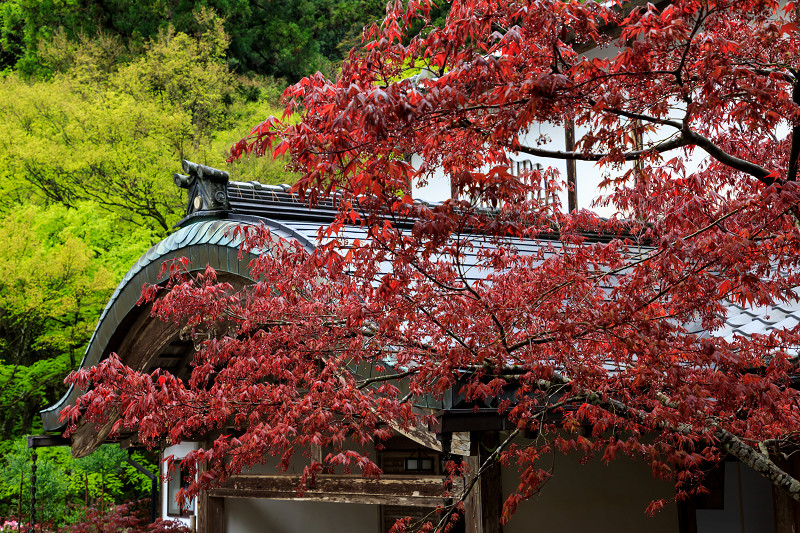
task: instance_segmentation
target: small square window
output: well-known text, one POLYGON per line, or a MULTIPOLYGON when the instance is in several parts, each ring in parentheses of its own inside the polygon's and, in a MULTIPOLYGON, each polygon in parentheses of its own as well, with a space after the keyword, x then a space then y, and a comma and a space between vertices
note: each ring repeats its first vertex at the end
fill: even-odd
POLYGON ((405 470, 408 472, 432 472, 434 464, 433 459, 429 458, 405 458, 405 470))

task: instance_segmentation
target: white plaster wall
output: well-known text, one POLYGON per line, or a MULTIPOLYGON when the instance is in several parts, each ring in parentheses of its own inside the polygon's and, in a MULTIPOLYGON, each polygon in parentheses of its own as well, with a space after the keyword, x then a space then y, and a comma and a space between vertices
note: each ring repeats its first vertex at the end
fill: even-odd
POLYGON ((245 499, 230 498, 225 500, 225 509, 228 529, 228 533, 378 533, 380 529, 380 509, 377 505, 325 503, 319 502, 245 499))
MULTIPOLYGON (((167 465, 163 462, 161 466, 162 479, 160 484, 161 512, 161 517, 166 520, 178 520, 190 527, 192 520, 189 518, 168 516, 168 505, 167 482, 162 478, 166 473, 167 465)), ((183 442, 176 445, 165 447, 162 457, 166 458, 173 455, 176 459, 185 457, 190 452, 199 449, 199 443, 195 442, 183 442)), ((197 512, 197 505, 195 505, 195 517, 197 512)))
MULTIPOLYGON (((622 176, 632 165, 625 165, 617 168, 608 166, 601 167, 596 162, 576 161, 576 179, 577 203, 578 209, 585 209, 593 211, 601 216, 609 217, 616 212, 613 208, 594 205, 601 195, 609 193, 600 189, 599 185, 606 176, 622 176)), ((521 144, 548 150, 561 151, 567 151, 564 126, 545 123, 531 127, 528 132, 520 137, 521 144)), ((559 196, 563 211, 567 210, 567 164, 565 160, 531 156, 523 153, 510 155, 513 160, 527 159, 539 164, 544 168, 552 168, 558 171, 562 190, 559 196)), ((620 51, 617 47, 609 46, 588 51, 584 55, 589 58, 602 57, 612 57, 620 51)), ((574 140, 579 141, 589 130, 585 127, 576 127, 574 140)))
POLYGON ((720 510, 697 510, 696 514, 697 528, 697 533, 724 533, 734 531, 738 533, 758 533, 775 531, 774 518, 774 510, 772 496, 772 488, 769 482, 751 469, 739 463, 729 462, 724 465, 725 469, 724 490, 724 508, 720 510))
MULTIPOLYGON (((610 216, 615 211, 611 208, 591 207, 600 194, 599 185, 605 174, 621 175, 625 170, 602 168, 594 163, 577 161, 576 165, 578 209, 591 209, 603 216, 610 216)), ((521 136, 521 143, 544 149, 564 151, 566 147, 565 133, 563 125, 543 123, 534 126, 525 134, 521 136)), ((424 186, 412 182, 412 196, 416 199, 432 202, 443 201, 451 197, 449 177, 441 170, 437 170, 424 186)), ((529 161, 540 164, 544 168, 550 167, 557 170, 563 184, 560 199, 565 211, 567 202, 566 175, 566 164, 565 160, 536 157, 521 153, 508 154, 512 161, 529 161)), ((619 49, 611 47, 590 51, 587 57, 600 56, 609 56, 617 53, 619 49)), ((422 159, 414 153, 411 158, 411 165, 418 169, 422 159)), ((577 141, 588 130, 577 128, 575 137, 577 141)))
MULTIPOLYGON (((616 533, 623 532, 674 533, 678 531, 677 507, 669 504, 653 518, 647 516, 644 511, 652 500, 662 498, 671 499, 675 493, 672 484, 654 479, 649 468, 644 464, 625 458, 619 458, 606 466, 599 460, 593 460, 584 465, 578 464, 578 456, 557 454, 554 460, 554 475, 537 496, 520 504, 516 512, 503 529, 504 533, 562 533, 569 532, 616 533)), ((504 469, 502 479, 505 495, 518 485, 518 473, 514 468, 504 469)))
MULTIPOLYGON (((424 186, 415 180, 412 184, 411 191, 412 198, 428 202, 440 202, 451 198, 450 178, 446 176, 441 168, 438 168, 424 186)), ((418 154, 413 154, 410 161, 412 166, 418 169, 422 162, 422 158, 418 154)))

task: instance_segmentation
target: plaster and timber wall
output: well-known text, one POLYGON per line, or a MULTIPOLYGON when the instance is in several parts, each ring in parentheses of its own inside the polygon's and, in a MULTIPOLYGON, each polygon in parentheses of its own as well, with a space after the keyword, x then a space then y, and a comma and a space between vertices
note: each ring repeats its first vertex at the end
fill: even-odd
MULTIPOLYGON (((534 499, 522 503, 513 517, 502 529, 503 533, 586 531, 598 532, 643 531, 650 533, 675 533, 679 531, 677 506, 669 503, 654 519, 645 515, 645 510, 652 499, 671 499, 675 493, 671 483, 654 479, 647 464, 620 457, 608 466, 595 459, 581 466, 576 455, 565 456, 557 455, 554 460, 554 477, 534 499)), ((388 522, 382 514, 386 507, 375 504, 256 498, 226 497, 224 505, 226 533, 246 533, 255 531, 269 533, 305 533, 311 531, 353 533, 376 533, 387 530, 388 522)), ((512 466, 501 473, 502 492, 505 497, 518 485, 519 476, 512 466)), ((271 467, 258 466, 251 473, 276 473, 271 467)), ((298 468, 300 464, 291 466, 290 470, 298 468)))
MULTIPOLYGON (((612 169, 607 167, 602 171, 595 162, 574 161, 576 179, 577 209, 590 209, 602 216, 612 216, 615 210, 609 207, 594 204, 597 199, 609 192, 600 189, 599 185, 607 176, 620 177, 633 166, 629 163, 612 169)), ((520 135, 520 143, 525 146, 552 151, 572 151, 573 147, 567 146, 565 124, 537 123, 520 135)), ((520 164, 531 169, 534 165, 543 170, 551 167, 558 172, 558 180, 562 188, 558 196, 562 206, 562 210, 566 212, 568 205, 567 190, 568 162, 563 159, 548 158, 521 152, 508 154, 512 164, 511 174, 518 174, 517 168, 520 164)), ((426 184, 412 183, 412 196, 417 199, 429 202, 440 202, 451 198, 450 178, 438 167, 426 184)), ((614 57, 621 50, 613 45, 581 52, 588 58, 614 57)), ((574 131, 574 140, 579 140, 590 131, 587 127, 576 127, 574 131)), ((422 159, 414 153, 410 158, 410 163, 416 168, 421 167, 422 159)), ((667 137, 674 132, 665 130, 661 137, 667 137)))
POLYGON ((377 533, 380 529, 380 506, 374 505, 256 499, 228 498, 225 503, 227 526, 227 533, 308 533, 312 532, 339 533, 377 533))
POLYGON ((721 509, 697 509, 696 514, 697 533, 725 533, 731 531, 746 533, 772 532, 776 530, 775 522, 772 487, 768 481, 749 468, 737 462, 727 462, 723 464, 724 472, 722 499, 723 504, 721 509))
MULTIPOLYGON (((675 533, 679 531, 677 508, 674 504, 667 505, 659 514, 652 518, 645 515, 645 510, 652 499, 664 498, 671 499, 674 495, 674 489, 671 483, 654 479, 646 464, 625 458, 619 458, 606 466, 597 458, 584 465, 579 464, 577 456, 556 454, 553 463, 554 475, 537 496, 520 504, 511 520, 503 528, 503 533, 558 533, 584 531, 595 533, 610 533, 644 531, 651 533, 675 533)), ((502 481, 505 496, 516 487, 519 479, 515 468, 503 470, 502 481)))

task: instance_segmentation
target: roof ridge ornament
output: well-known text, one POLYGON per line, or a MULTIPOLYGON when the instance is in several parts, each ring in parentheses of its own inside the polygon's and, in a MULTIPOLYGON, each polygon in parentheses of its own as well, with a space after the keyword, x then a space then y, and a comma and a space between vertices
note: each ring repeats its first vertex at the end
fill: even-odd
POLYGON ((188 190, 188 200, 185 216, 175 227, 182 227, 191 219, 193 223, 195 218, 202 217, 203 219, 216 216, 223 218, 231 209, 228 197, 227 185, 229 181, 229 173, 215 168, 186 160, 182 160, 182 169, 187 175, 175 173, 174 178, 175 185, 188 190))

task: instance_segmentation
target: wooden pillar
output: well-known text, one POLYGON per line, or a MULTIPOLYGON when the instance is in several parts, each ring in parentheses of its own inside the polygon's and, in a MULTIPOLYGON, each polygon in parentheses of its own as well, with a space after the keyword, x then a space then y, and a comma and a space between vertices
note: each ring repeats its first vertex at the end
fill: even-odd
MULTIPOLYGON (((778 488, 773 485, 772 487, 775 522, 775 529, 776 533, 800 533, 800 505, 784 491, 778 488)), ((773 459, 779 467, 791 475, 796 477, 800 471, 800 457, 796 454, 792 454, 788 460, 777 458, 773 459)))
POLYGON ((678 527, 678 533, 697 533, 696 516, 696 509, 693 498, 677 501, 678 527))
MULTIPOLYGON (((197 496, 197 514, 196 533, 226 533, 225 500, 223 497, 219 497, 211 496, 208 490, 204 490, 197 496)), ((217 434, 208 435, 208 439, 200 444, 205 448, 209 448, 217 434)), ((206 469, 201 465, 199 475, 206 469)))
POLYGON ((198 506, 197 533, 226 533, 225 507, 225 499, 221 497, 215 497, 209 496, 208 491, 203 491, 198 498, 198 506))
MULTIPOLYGON (((466 533, 502 533, 502 527, 500 523, 503 501, 501 470, 499 463, 495 462, 483 474, 470 493, 465 501, 465 525, 466 533)), ((484 461, 496 448, 499 442, 497 432, 482 432, 474 435, 473 442, 476 442, 476 448, 471 456, 466 458, 470 468, 470 476, 476 475, 484 461)), ((466 482, 471 483, 472 476, 466 482)))
POLYGON ((164 452, 161 449, 158 453, 157 471, 156 471, 158 482, 157 502, 156 509, 157 519, 166 516, 166 511, 164 507, 164 494, 166 494, 166 486, 161 477, 165 474, 164 452))
MULTIPOLYGON (((567 194, 568 200, 568 211, 573 212, 577 210, 577 188, 576 165, 575 160, 566 160, 567 176, 567 182, 568 190, 567 194)), ((575 147, 575 132, 574 121, 570 120, 565 125, 565 139, 566 151, 573 151, 575 147)))

